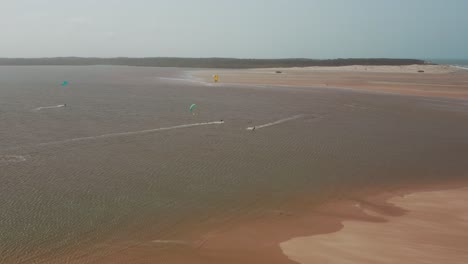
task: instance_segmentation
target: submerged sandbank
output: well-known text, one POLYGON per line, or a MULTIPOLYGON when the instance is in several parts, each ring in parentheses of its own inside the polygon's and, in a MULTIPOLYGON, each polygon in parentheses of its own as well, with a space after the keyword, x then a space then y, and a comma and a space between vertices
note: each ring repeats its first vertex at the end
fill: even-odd
POLYGON ((334 200, 318 206, 306 205, 311 202, 305 197, 288 209, 266 212, 261 216, 236 219, 204 230, 183 238, 184 243, 163 245, 159 243, 144 243, 91 263, 145 263, 149 260, 156 262, 173 263, 291 263, 408 263, 463 263, 468 257, 466 246, 468 242, 468 206, 466 202, 468 195, 468 187, 452 189, 456 186, 466 186, 465 182, 421 188, 403 187, 391 191, 377 190, 366 191, 361 194, 348 194, 342 199, 334 200))
POLYGON ((403 215, 398 216, 386 213, 378 208, 369 207, 368 204, 356 202, 355 206, 361 209, 366 216, 374 218, 372 221, 346 220, 343 229, 335 233, 293 238, 280 244, 283 251, 290 259, 302 264, 321 263, 445 263, 465 263, 468 258, 468 205, 466 201, 468 197, 468 188, 461 189, 421 192, 390 198, 387 202, 400 209, 403 215))

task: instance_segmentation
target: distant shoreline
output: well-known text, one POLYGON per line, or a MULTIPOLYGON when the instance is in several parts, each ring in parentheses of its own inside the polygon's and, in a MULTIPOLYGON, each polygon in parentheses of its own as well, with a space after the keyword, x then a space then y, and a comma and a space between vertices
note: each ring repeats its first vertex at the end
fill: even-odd
POLYGON ((192 80, 213 84, 212 75, 215 73, 219 75, 219 82, 215 85, 285 86, 293 87, 326 88, 330 89, 334 88, 397 94, 452 98, 468 98, 468 91, 465 86, 468 81, 468 70, 448 65, 416 65, 394 66, 373 66, 353 65, 351 66, 329 67, 311 67, 256 69, 251 69, 199 70, 194 70, 190 72, 192 80))
POLYGON ((260 68, 283 68, 300 67, 323 66, 323 67, 361 65, 366 66, 393 66, 416 65, 431 65, 434 63, 426 61, 414 59, 366 58, 331 59, 323 60, 297 58, 289 59, 247 59, 225 58, 184 58, 162 57, 134 58, 121 57, 111 58, 95 58, 73 57, 56 57, 52 58, 0 58, 0 66, 62 66, 66 65, 75 66, 106 65, 134 66, 147 67, 172 67, 195 68, 216 68, 237 69, 260 68))

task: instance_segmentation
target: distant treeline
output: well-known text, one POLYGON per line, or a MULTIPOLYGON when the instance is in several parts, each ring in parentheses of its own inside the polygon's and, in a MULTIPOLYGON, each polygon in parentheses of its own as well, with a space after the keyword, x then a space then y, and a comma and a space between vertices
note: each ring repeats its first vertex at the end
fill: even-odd
POLYGON ((332 59, 326 60, 304 59, 245 59, 223 58, 175 58, 165 57, 143 58, 128 58, 124 57, 112 58, 92 58, 70 57, 58 57, 56 58, 0 58, 0 65, 110 65, 133 66, 160 67, 176 67, 199 68, 232 68, 236 69, 255 68, 299 67, 318 66, 337 66, 360 65, 396 65, 429 64, 426 61, 414 59, 390 59, 382 58, 360 59, 332 59))

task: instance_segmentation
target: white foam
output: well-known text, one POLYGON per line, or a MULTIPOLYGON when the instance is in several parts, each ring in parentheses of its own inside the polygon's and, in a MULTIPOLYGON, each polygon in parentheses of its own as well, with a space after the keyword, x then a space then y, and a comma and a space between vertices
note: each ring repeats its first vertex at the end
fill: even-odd
POLYGON ((299 115, 297 115, 290 117, 282 119, 269 123, 252 127, 249 127, 245 129, 247 130, 255 130, 264 128, 276 125, 289 121, 301 118, 303 115, 301 114, 299 115))
POLYGON ((468 70, 468 67, 458 66, 459 65, 454 65, 452 66, 459 69, 468 70))
POLYGON ((75 138, 58 141, 41 143, 36 146, 44 146, 60 144, 68 143, 72 142, 85 141, 96 140, 106 138, 126 136, 151 133, 162 131, 177 129, 187 128, 201 126, 216 125, 223 124, 225 121, 214 121, 212 122, 196 123, 179 125, 175 126, 158 128, 145 130, 136 131, 128 132, 112 133, 94 136, 75 138))
POLYGON ((65 107, 65 105, 63 104, 60 105, 50 106, 39 107, 32 110, 35 111, 39 111, 45 109, 51 109, 65 107))
POLYGON ((18 155, 0 155, 0 165, 3 164, 15 163, 22 162, 26 161, 26 158, 24 156, 18 155))

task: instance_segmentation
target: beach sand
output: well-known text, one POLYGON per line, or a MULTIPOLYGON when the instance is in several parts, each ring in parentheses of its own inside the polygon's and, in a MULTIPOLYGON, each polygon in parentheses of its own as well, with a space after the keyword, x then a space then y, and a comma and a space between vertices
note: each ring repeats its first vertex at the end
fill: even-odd
POLYGON ((215 229, 206 230, 192 237, 186 237, 181 241, 192 241, 187 243, 177 241, 177 245, 165 245, 158 243, 141 244, 91 263, 188 263, 205 264, 226 263, 230 264, 239 263, 307 264, 324 263, 443 263, 451 264, 465 263, 468 258, 468 204, 464 201, 468 200, 468 187, 456 188, 454 186, 467 186, 463 183, 453 183, 423 188, 404 187, 389 191, 375 190, 361 194, 357 194, 323 204, 317 207, 307 206, 310 202, 306 197, 287 210, 271 211, 255 218, 237 219, 215 229))
MULTIPOLYGON (((468 98, 468 71, 447 65, 420 65, 398 66, 357 66, 289 68, 234 70, 216 70, 221 83, 234 84, 279 85, 311 87, 330 87, 350 89, 358 89, 372 91, 403 94, 459 98, 468 98)), ((211 77, 215 70, 192 71, 193 77, 206 82, 212 82, 211 77)))
POLYGON ((374 218, 374 221, 344 221, 344 227, 340 231, 330 234, 294 238, 282 243, 281 247, 284 253, 291 259, 301 264, 324 263, 438 263, 465 263, 468 259, 468 205, 466 201, 468 197, 468 188, 461 189, 421 192, 391 198, 387 201, 402 213, 398 217, 388 211, 370 207, 363 203, 356 203, 366 216, 374 218))

